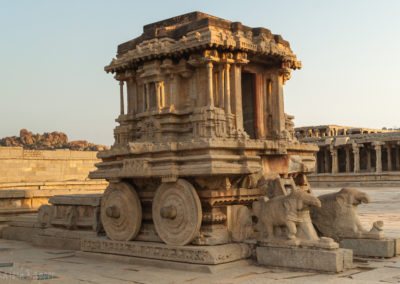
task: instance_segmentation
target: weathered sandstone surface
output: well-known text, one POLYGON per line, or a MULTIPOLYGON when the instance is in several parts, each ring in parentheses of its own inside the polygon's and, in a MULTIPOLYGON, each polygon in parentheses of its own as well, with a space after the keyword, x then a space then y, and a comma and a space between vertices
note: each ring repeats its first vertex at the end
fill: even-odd
POLYGON ((20 129, 20 136, 15 136, 7 137, 0 139, 0 146, 13 147, 23 147, 24 149, 35 150, 44 150, 63 149, 67 149, 79 151, 100 151, 108 148, 108 146, 101 145, 97 145, 84 140, 68 141, 68 137, 65 133, 56 131, 52 132, 46 132, 42 134, 35 134, 25 129, 20 129))

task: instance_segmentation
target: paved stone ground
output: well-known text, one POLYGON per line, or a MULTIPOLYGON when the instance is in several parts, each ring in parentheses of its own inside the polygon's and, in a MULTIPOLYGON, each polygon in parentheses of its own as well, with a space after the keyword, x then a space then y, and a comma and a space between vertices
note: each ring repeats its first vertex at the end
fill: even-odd
MULTIPOLYGON (((185 283, 190 284, 205 283, 209 284, 246 283, 321 283, 400 283, 400 257, 389 259, 356 259, 355 268, 340 274, 322 274, 311 272, 296 272, 280 269, 267 268, 253 265, 230 268, 212 274, 157 268, 149 266, 136 265, 107 261, 103 259, 90 259, 75 255, 74 251, 47 249, 32 247, 29 243, 4 240, 0 239, 0 283, 108 283, 169 284, 185 283)), ((372 203, 368 205, 359 206, 362 221, 369 228, 372 221, 380 219, 385 221, 386 230, 389 236, 400 236, 400 189, 386 188, 378 189, 362 189, 372 197, 372 203)), ((333 190, 314 189, 316 196, 333 190)))

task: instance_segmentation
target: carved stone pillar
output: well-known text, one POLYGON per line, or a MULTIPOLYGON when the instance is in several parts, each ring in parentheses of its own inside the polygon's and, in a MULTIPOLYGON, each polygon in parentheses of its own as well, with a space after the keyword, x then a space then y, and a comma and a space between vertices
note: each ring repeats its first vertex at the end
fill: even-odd
POLYGON ((207 70, 207 102, 209 107, 214 107, 214 103, 213 86, 213 63, 211 62, 207 62, 206 66, 207 70))
POLYGON ((136 113, 137 111, 137 84, 134 78, 135 77, 130 77, 127 82, 127 113, 136 113))
POLYGON ((374 147, 376 152, 376 171, 377 173, 381 173, 382 171, 382 162, 381 149, 382 143, 381 143, 377 142, 379 143, 374 143, 374 147))
POLYGON ((124 115, 124 81, 122 80, 119 81, 120 89, 120 114, 123 115, 124 115))
POLYGON ((329 154, 330 154, 328 150, 326 148, 324 151, 324 173, 329 173, 329 154))
POLYGON ((388 171, 392 171, 393 167, 392 166, 391 148, 391 145, 387 145, 386 147, 387 153, 387 158, 388 168, 387 166, 388 171))
POLYGON ((400 146, 396 145, 395 150, 395 160, 396 170, 398 171, 400 170, 400 166, 399 147, 400 146))
POLYGON ((227 114, 231 114, 231 109, 230 90, 230 64, 226 64, 225 75, 225 81, 224 100, 224 105, 225 111, 227 114))
POLYGON ((242 92, 241 71, 241 65, 236 63, 233 67, 233 78, 234 82, 233 85, 234 89, 235 107, 235 116, 236 128, 239 132, 243 131, 243 120, 242 99, 242 92))
POLYGON ((148 111, 150 110, 150 88, 149 83, 145 83, 144 85, 145 97, 145 110, 148 111))
POLYGON ((350 171, 351 166, 350 163, 350 150, 347 146, 345 149, 346 157, 346 173, 349 173, 350 171))
POLYGON ((353 153, 354 159, 354 173, 356 173, 360 172, 360 145, 359 145, 355 143, 352 146, 353 153))
MULTIPOLYGON (((285 128, 284 102, 283 99, 283 76, 279 73, 281 72, 276 72, 276 73, 272 75, 272 98, 273 104, 272 108, 273 112, 273 132, 274 132, 279 135, 285 128)), ((311 136, 312 138, 312 133, 311 136)))
POLYGON ((368 147, 366 152, 367 156, 367 171, 370 172, 371 172, 371 149, 369 148, 368 147))
POLYGON ((162 109, 165 105, 164 90, 164 86, 163 82, 156 82, 156 89, 157 103, 157 107, 158 109, 162 109))
POLYGON ((322 173, 322 165, 321 161, 322 162, 320 158, 319 157, 318 152, 316 152, 314 153, 315 163, 315 173, 322 173))
POLYGON ((334 174, 338 173, 339 169, 338 168, 338 150, 333 148, 331 148, 330 151, 332 158, 332 174, 334 174))
MULTIPOLYGON (((263 115, 264 113, 263 108, 264 103, 263 96, 265 95, 262 91, 261 87, 263 82, 262 78, 263 76, 259 74, 256 74, 255 77, 254 91, 255 95, 254 100, 254 127, 255 135, 257 139, 261 139, 265 137, 265 129, 263 115)), ((282 133, 281 132, 281 131, 276 130, 276 134, 282 133)))
POLYGON ((224 93, 225 89, 225 70, 223 65, 221 65, 219 66, 218 79, 218 96, 219 94, 218 106, 222 108, 224 107, 224 103, 225 95, 224 93))

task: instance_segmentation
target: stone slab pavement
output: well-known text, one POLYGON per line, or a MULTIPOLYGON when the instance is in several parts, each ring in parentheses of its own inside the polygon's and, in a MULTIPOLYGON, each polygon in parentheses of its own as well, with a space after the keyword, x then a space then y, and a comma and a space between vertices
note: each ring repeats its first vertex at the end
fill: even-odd
MULTIPOLYGON (((400 257, 388 259, 372 259, 362 258, 356 259, 354 268, 343 273, 337 274, 325 274, 301 271, 291 271, 282 269, 263 267, 255 265, 246 265, 224 269, 212 274, 160 268, 149 266, 111 261, 101 258, 87 258, 77 254, 73 251, 42 248, 33 247, 30 243, 0 239, 0 283, 125 283, 148 284, 174 284, 183 283, 192 284, 205 283, 209 284, 248 283, 336 283, 344 284, 349 283, 400 283, 400 257)), ((368 206, 364 205, 360 207, 362 222, 368 225, 376 219, 383 219, 391 237, 400 236, 400 190, 387 188, 383 189, 362 189, 371 195, 372 203, 368 206)), ((316 196, 331 190, 314 189, 316 196)))

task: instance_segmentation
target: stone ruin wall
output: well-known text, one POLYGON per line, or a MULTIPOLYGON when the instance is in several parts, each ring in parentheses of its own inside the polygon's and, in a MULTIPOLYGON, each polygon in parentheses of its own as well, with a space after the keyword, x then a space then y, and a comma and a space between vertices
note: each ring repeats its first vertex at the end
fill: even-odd
POLYGON ((4 188, 6 184, 13 183, 34 183, 57 182, 80 181, 87 181, 89 172, 95 169, 94 163, 101 161, 96 158, 97 151, 87 151, 55 150, 25 150, 21 147, 0 147, 0 177, 0 188, 4 188))
POLYGON ((42 204, 46 204, 49 198, 54 195, 61 194, 68 194, 92 192, 102 192, 106 187, 108 183, 103 180, 92 180, 88 178, 89 172, 95 169, 95 163, 101 161, 96 158, 97 152, 92 151, 50 150, 25 150, 21 147, 0 147, 0 215, 4 214, 23 213, 34 211, 42 204))

